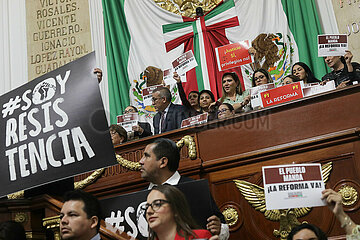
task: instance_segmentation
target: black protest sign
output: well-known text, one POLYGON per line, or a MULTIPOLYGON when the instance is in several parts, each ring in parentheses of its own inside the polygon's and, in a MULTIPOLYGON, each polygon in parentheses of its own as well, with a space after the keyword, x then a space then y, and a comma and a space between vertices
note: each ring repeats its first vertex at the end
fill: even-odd
POLYGON ((0 145, 2 156, 0 162, 0 181, 2 185, 0 192, 0 196, 41 185, 68 177, 100 168, 116 164, 115 155, 101 98, 97 79, 93 72, 95 64, 95 54, 91 53, 83 57, 42 76, 0 97, 1 116, 0 125, 1 130, 0 145))
MULTIPOLYGON (((144 240, 148 238, 148 225, 146 219, 144 210, 140 208, 146 204, 147 195, 151 190, 145 190, 106 199, 100 200, 101 205, 107 230, 120 233, 125 232, 130 236, 137 239, 144 240)), ((207 218, 213 215, 213 208, 207 180, 197 180, 180 184, 176 186, 184 193, 189 204, 192 216, 202 228, 206 229, 207 218)))

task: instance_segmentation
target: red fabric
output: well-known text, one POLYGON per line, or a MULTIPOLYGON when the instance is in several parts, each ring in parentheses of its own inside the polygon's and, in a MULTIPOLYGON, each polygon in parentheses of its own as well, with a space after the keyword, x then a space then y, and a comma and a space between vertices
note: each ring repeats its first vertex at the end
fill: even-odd
MULTIPOLYGON (((217 99, 222 96, 222 85, 221 78, 224 73, 229 71, 220 72, 217 65, 215 49, 217 47, 229 44, 229 42, 225 34, 225 29, 239 25, 238 18, 234 17, 215 24, 209 26, 205 26, 204 15, 200 19, 200 20, 204 38, 205 50, 205 55, 207 63, 207 67, 208 71, 211 90, 217 99)), ((191 50, 194 52, 194 33, 189 33, 166 43, 166 50, 169 51, 177 47, 182 44, 184 44, 184 52, 191 50)), ((186 94, 188 95, 190 91, 198 90, 198 87, 196 75, 196 71, 197 70, 193 69, 187 73, 187 82, 183 84, 184 89, 186 94)), ((243 89, 244 89, 244 85, 240 67, 229 70, 232 72, 236 72, 238 75, 243 89)), ((195 21, 196 19, 186 17, 182 17, 184 22, 195 21)))
MULTIPOLYGON (((199 229, 197 230, 193 230, 193 232, 198 236, 195 238, 191 236, 190 235, 189 239, 208 239, 213 235, 207 230, 203 229, 199 229)), ((179 236, 177 233, 174 240, 183 240, 186 238, 179 236)))

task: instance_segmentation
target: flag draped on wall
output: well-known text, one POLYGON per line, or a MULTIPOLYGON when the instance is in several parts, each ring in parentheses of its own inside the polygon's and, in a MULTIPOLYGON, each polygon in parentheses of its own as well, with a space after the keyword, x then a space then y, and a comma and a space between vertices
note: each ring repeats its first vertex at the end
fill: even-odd
MULTIPOLYGON (((116 118, 128 104, 134 105, 139 109, 140 115, 150 117, 154 109, 149 106, 144 106, 142 102, 141 90, 145 85, 143 73, 147 67, 152 66, 163 70, 171 67, 171 62, 182 53, 188 50, 192 50, 199 66, 188 72, 186 76, 186 83, 183 84, 186 92, 194 90, 210 89, 217 97, 221 97, 221 76, 216 63, 214 48, 219 46, 244 40, 250 40, 262 57, 258 59, 260 66, 266 67, 272 75, 275 82, 280 81, 282 77, 290 73, 291 65, 298 60, 298 47, 290 30, 287 19, 291 18, 285 14, 284 7, 291 8, 286 0, 227 0, 222 2, 204 16, 195 19, 184 17, 163 9, 152 0, 103 0, 106 46, 109 77, 109 90, 111 122, 115 122, 116 118)), ((251 87, 251 76, 253 69, 248 65, 234 70, 239 74, 243 87, 247 88, 251 87)), ((172 93, 176 93, 175 87, 172 93)))

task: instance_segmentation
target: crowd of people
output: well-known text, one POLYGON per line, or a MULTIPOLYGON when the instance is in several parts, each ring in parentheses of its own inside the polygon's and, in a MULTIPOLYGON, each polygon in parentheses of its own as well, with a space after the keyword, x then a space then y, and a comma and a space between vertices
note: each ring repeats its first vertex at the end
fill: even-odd
MULTIPOLYGON (((159 138, 147 145, 140 161, 141 167, 141 177, 149 183, 148 188, 150 190, 147 196, 146 204, 142 206, 149 229, 149 240, 187 240, 193 239, 226 240, 230 237, 229 228, 211 195, 204 193, 211 202, 212 209, 207 214, 207 224, 202 226, 197 223, 192 214, 185 194, 176 187, 180 184, 193 181, 192 179, 180 175, 178 171, 180 154, 175 142, 169 139, 159 138)), ((63 199, 64 203, 60 212, 60 234, 63 240, 102 240, 99 231, 102 217, 101 206, 98 200, 91 194, 81 190, 74 190, 66 193, 63 199)), ((347 236, 347 240, 360 240, 360 226, 356 224, 343 209, 342 196, 337 192, 331 189, 325 189, 322 193, 322 197, 330 210, 336 217, 347 236)), ((328 236, 318 227, 308 223, 304 223, 293 228, 286 239, 291 240, 326 240, 328 236)), ((9 221, 0 224, 0 240, 17 240, 26 239, 24 228, 20 223, 9 221)))
MULTIPOLYGON (((248 90, 242 89, 238 75, 234 72, 225 72, 222 77, 222 96, 216 101, 214 94, 210 90, 194 91, 190 91, 187 97, 182 84, 180 76, 175 71, 173 78, 176 80, 182 105, 171 103, 172 96, 169 88, 164 85, 155 90, 152 94, 152 104, 157 112, 153 119, 153 131, 148 123, 139 122, 139 125, 133 127, 132 132, 128 133, 129 138, 123 137, 121 130, 115 130, 114 126, 111 126, 112 132, 119 135, 114 142, 114 146, 124 142, 128 139, 140 138, 169 131, 180 128, 182 120, 204 113, 208 113, 208 121, 228 118, 233 116, 237 113, 241 113, 259 109, 261 107, 251 107, 251 97, 248 90)), ((357 84, 360 79, 360 64, 352 62, 353 54, 349 51, 343 56, 329 56, 324 58, 325 62, 333 70, 321 78, 321 80, 317 79, 312 71, 307 64, 300 62, 295 63, 291 69, 291 74, 283 77, 279 86, 301 81, 305 84, 312 84, 317 83, 323 85, 330 81, 334 80, 336 88, 342 88, 350 85, 357 84)), ((266 69, 258 69, 253 72, 251 81, 253 87, 259 86, 272 83, 273 79, 270 74, 266 69)), ((123 113, 135 113, 139 110, 133 106, 128 106, 123 113)), ((100 68, 93 70, 97 75, 100 83, 102 76, 100 68)), ((122 127, 115 127, 118 129, 122 127)))

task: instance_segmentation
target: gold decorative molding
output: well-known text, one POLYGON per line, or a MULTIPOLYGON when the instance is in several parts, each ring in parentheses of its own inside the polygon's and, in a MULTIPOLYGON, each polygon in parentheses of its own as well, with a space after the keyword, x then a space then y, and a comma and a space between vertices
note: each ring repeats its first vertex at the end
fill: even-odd
POLYGON ((19 199, 24 198, 24 190, 22 190, 8 195, 7 196, 8 199, 19 199))
POLYGON ((23 223, 22 224, 27 222, 28 221, 28 217, 26 213, 24 212, 18 212, 16 213, 15 214, 14 221, 19 223, 23 223))
MULTIPOLYGON (((184 145, 188 147, 188 152, 190 159, 196 159, 197 155, 196 150, 196 145, 194 140, 192 136, 186 135, 180 140, 176 143, 177 146, 180 150, 184 145)), ((116 157, 117 161, 121 166, 133 171, 139 171, 141 168, 141 166, 139 162, 130 161, 123 158, 119 155, 117 153, 116 157)))
POLYGON ((82 189, 89 185, 90 184, 96 181, 101 175, 104 171, 106 169, 102 168, 95 171, 89 176, 85 179, 77 182, 74 182, 74 188, 77 189, 82 189))
POLYGON ((196 8, 201 7, 203 10, 204 14, 205 14, 210 11, 219 4, 222 0, 154 0, 155 3, 159 6, 167 11, 183 16, 192 18, 196 17, 196 8))
POLYGON ((190 135, 186 135, 180 140, 176 143, 177 146, 180 150, 184 145, 188 147, 188 152, 190 159, 196 159, 197 155, 196 150, 196 145, 194 139, 190 135))
POLYGON ((46 218, 43 219, 43 226, 47 229, 51 230, 53 232, 54 236, 54 240, 61 240, 60 235, 60 228, 59 230, 60 224, 60 215, 46 218))
POLYGON ((342 201, 343 205, 348 206, 350 206, 354 204, 358 199, 358 193, 354 187, 346 185, 343 185, 338 191, 338 193, 340 193, 342 197, 342 201))
POLYGON ((225 209, 222 213, 225 218, 226 222, 230 227, 235 225, 237 223, 239 216, 238 212, 236 211, 237 210, 231 207, 229 207, 225 209))
POLYGON ((116 158, 117 161, 121 166, 133 171, 139 171, 141 167, 140 163, 139 162, 135 162, 127 160, 123 158, 119 155, 117 153, 116 158))

